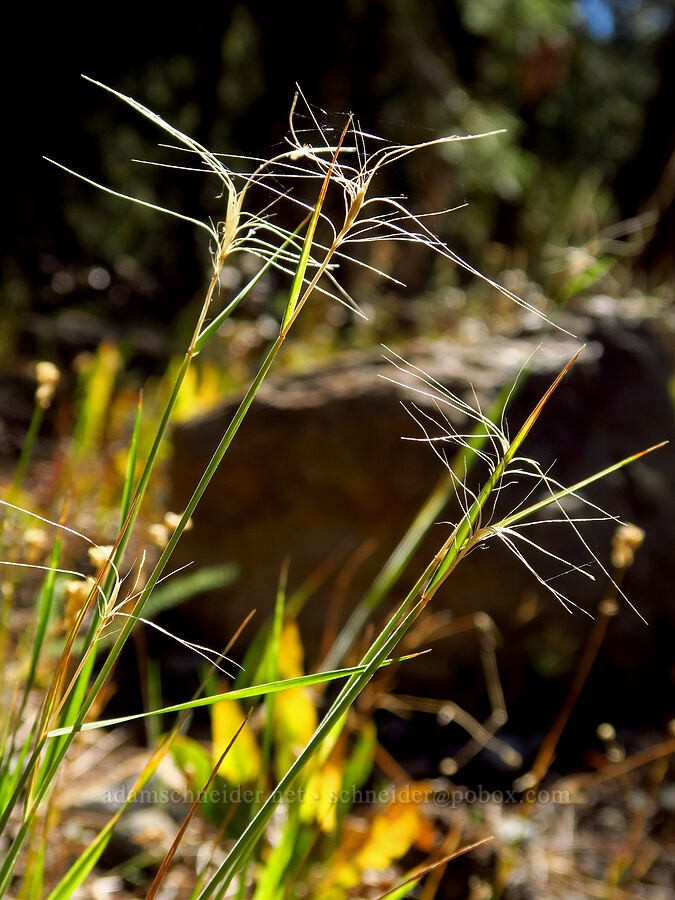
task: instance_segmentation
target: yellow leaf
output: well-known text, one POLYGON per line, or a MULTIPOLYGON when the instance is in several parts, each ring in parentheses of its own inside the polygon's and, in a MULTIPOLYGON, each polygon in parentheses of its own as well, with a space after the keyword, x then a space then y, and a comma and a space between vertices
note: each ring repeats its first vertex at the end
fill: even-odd
POLYGON ((281 678, 301 677, 304 673, 304 652, 298 627, 295 621, 287 621, 284 626, 280 639, 279 650, 278 671, 281 678))
MULTIPOLYGON (((317 715, 311 692, 303 687, 276 693, 273 710, 273 727, 276 745, 275 766, 280 777, 285 773, 313 734, 317 726, 317 715)), ((287 621, 284 626, 279 645, 278 673, 280 678, 290 678, 304 675, 304 653, 298 627, 294 621, 287 621)))
POLYGON ((113 393, 117 374, 122 364, 122 357, 117 347, 109 341, 102 341, 95 355, 79 354, 79 378, 82 401, 73 439, 80 455, 92 452, 100 445, 108 424, 108 411, 113 393))
POLYGON ((357 855, 357 864, 361 870, 370 869, 380 871, 388 867, 392 861, 404 855, 415 842, 422 827, 422 818, 419 808, 415 803, 395 802, 387 806, 372 822, 369 835, 365 845, 357 855))
POLYGON ((201 360, 197 365, 193 365, 185 374, 183 382, 174 410, 174 417, 176 421, 182 422, 211 409, 222 399, 223 389, 222 379, 219 368, 209 360, 201 360))
POLYGON ((428 852, 435 846, 436 835, 432 824, 423 814, 422 798, 429 794, 429 786, 426 781, 407 786, 416 790, 406 790, 405 786, 398 791, 399 798, 393 800, 377 814, 368 824, 352 816, 346 822, 339 850, 334 857, 331 869, 326 875, 322 886, 327 889, 317 897, 321 900, 326 900, 332 891, 352 888, 361 882, 364 870, 384 871, 394 861, 401 858, 414 844, 428 852))
POLYGON ((317 713, 309 692, 303 688, 294 688, 276 694, 273 712, 273 725, 277 751, 275 761, 279 775, 283 775, 295 760, 313 734, 317 726, 317 713))
MULTIPOLYGON (((262 766, 262 755, 251 731, 246 724, 221 764, 217 773, 229 782, 236 784, 253 782, 260 774, 262 766)), ((212 706, 212 734, 213 746, 212 757, 214 766, 245 718, 238 702, 227 700, 222 700, 212 706)))
POLYGON ((328 760, 311 774, 307 782, 300 812, 301 821, 306 822, 316 821, 322 830, 329 833, 335 831, 337 823, 336 818, 337 806, 343 778, 343 762, 342 743, 335 747, 328 760))

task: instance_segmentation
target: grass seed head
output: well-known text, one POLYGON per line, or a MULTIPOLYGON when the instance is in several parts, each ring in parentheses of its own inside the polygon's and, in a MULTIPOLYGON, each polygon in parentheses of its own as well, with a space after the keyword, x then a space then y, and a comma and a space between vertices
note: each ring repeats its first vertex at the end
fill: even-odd
POLYGON ((619 526, 616 530, 612 539, 611 556, 612 565, 617 569, 625 569, 632 565, 634 560, 635 552, 640 547, 644 540, 645 536, 645 532, 637 526, 627 523, 619 526))
POLYGON ((161 550, 165 548, 168 542, 170 534, 169 529, 164 523, 154 523, 149 526, 148 531, 148 538, 153 544, 161 550))
MULTIPOLYGON (((169 511, 164 515, 163 523, 170 533, 174 533, 180 522, 183 515, 169 511)), ((186 532, 192 529, 193 525, 191 517, 185 524, 183 530, 186 532)))
POLYGON ((49 545, 49 541, 46 533, 43 529, 37 528, 30 528, 25 531, 23 540, 24 554, 24 561, 29 564, 34 564, 40 561, 43 557, 49 545))
POLYGON ((108 562, 113 551, 113 547, 110 545, 105 545, 103 546, 93 546, 88 548, 88 555, 91 563, 97 571, 102 570, 108 562))
POLYGON ((37 383, 35 398, 37 405, 43 409, 48 408, 51 404, 56 388, 60 379, 60 373, 58 368, 52 363, 48 361, 41 361, 36 364, 35 371, 37 383))

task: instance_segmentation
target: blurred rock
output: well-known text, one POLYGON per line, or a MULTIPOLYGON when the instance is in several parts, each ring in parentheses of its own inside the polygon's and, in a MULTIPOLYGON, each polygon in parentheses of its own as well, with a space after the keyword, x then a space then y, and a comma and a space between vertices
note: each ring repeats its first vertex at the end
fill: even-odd
MULTIPOLYGON (((234 559, 242 575, 234 587, 185 607, 181 633, 220 647, 253 607, 259 624, 271 609, 282 562, 289 557, 291 589, 334 558, 341 562, 372 537, 377 548, 357 569, 346 588, 341 618, 356 602, 395 546, 443 469, 428 445, 400 438, 422 434, 400 402, 413 403, 437 420, 441 418, 432 402, 389 380, 411 381, 378 354, 349 353, 337 363, 305 373, 273 377, 263 387, 197 511, 194 528, 180 544, 177 565, 192 559, 204 566, 234 559)), ((512 436, 565 363, 584 341, 586 348, 552 398, 521 450, 564 484, 570 484, 633 453, 675 435, 667 361, 657 335, 645 325, 604 316, 568 318, 563 325, 580 339, 558 332, 489 337, 465 347, 442 340, 409 344, 404 357, 473 404, 473 390, 484 411, 499 389, 532 357, 532 374, 508 408, 507 418, 512 436)), ((598 718, 658 717, 672 636, 672 585, 675 581, 675 525, 670 507, 675 480, 672 444, 589 488, 584 494, 607 510, 644 528, 647 538, 625 580, 626 593, 650 624, 646 626, 624 601, 614 619, 594 678, 604 703, 598 718)), ((591 622, 576 609, 573 616, 497 541, 463 561, 434 600, 434 609, 447 608, 457 617, 483 609, 494 618, 505 642, 497 654, 508 697, 520 697, 524 715, 532 714, 532 679, 549 675, 566 683, 591 622)), ((476 636, 465 634, 431 644, 434 653, 401 669, 407 687, 470 703, 484 703, 476 636)), ((175 429, 171 508, 183 508, 237 406, 233 403, 175 429)), ((316 664, 323 629, 340 600, 330 580, 309 601, 301 616, 311 665, 316 664)), ((568 525, 543 525, 526 533, 551 551, 581 566, 591 557, 568 525)), ((594 565, 595 582, 569 573, 553 583, 574 602, 593 614, 608 583, 605 575, 594 565)), ((447 535, 448 525, 437 524, 430 533, 382 615, 399 599, 447 535)), ((591 549, 608 565, 614 522, 593 522, 580 527, 591 549)), ((525 556, 545 578, 570 568, 524 545, 525 556)), ((530 484, 507 490, 501 500, 510 507, 530 484)), ((572 501, 566 508, 570 514, 597 516, 597 512, 572 501)), ((441 518, 456 519, 457 507, 453 500, 441 518)), ((551 719, 551 709, 538 709, 538 715, 551 719)))

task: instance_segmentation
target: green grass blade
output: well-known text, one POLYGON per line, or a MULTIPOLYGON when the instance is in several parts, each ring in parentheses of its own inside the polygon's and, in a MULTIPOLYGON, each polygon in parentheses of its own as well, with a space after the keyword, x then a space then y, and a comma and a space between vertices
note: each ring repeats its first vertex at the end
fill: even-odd
MULTIPOLYGON (((14 714, 18 691, 14 696, 11 706, 7 712, 0 742, 0 809, 4 809, 7 797, 13 791, 12 776, 18 770, 15 762, 14 773, 10 773, 10 769, 13 759, 14 744, 16 731, 14 714)), ((24 742, 24 748, 33 735, 29 734, 24 742)), ((24 761, 22 757, 20 762, 24 761)))
MULTIPOLYGON (((272 626, 272 615, 260 627, 254 636, 246 651, 242 664, 242 669, 238 672, 233 685, 235 689, 253 684, 260 670, 265 653, 272 626)), ((328 565, 324 565, 318 570, 310 575, 288 598, 286 602, 286 618, 295 620, 306 603, 324 581, 329 571, 333 566, 333 560, 328 565)), ((327 670, 339 667, 323 665, 320 668, 327 670)))
POLYGON ((312 248, 314 235, 319 217, 326 186, 325 182, 321 196, 314 209, 303 244, 300 260, 295 273, 294 278, 282 321, 282 331, 287 327, 291 320, 297 304, 304 279, 312 248))
POLYGON ((20 719, 28 699, 29 693, 33 685, 39 659, 51 614, 56 580, 56 570, 59 564, 62 543, 61 534, 57 533, 50 557, 48 571, 38 594, 38 612, 28 672, 25 683, 22 701, 19 712, 20 719))
MULTIPOLYGON (((122 648, 134 625, 161 576, 187 524, 237 432, 261 385, 273 363, 283 341, 277 339, 270 349, 259 370, 241 402, 203 474, 188 503, 175 530, 171 536, 136 603, 131 614, 120 631, 100 671, 85 700, 74 724, 79 725, 83 721, 84 716, 97 695, 112 669, 122 648)), ((142 475, 139 490, 145 487, 142 475)))
MULTIPOLYGON (((154 658, 146 658, 146 704, 149 709, 160 708, 162 704, 162 692, 161 669, 160 661, 154 658)), ((159 745, 163 731, 163 716, 149 717, 146 721, 146 741, 149 747, 155 747, 159 745)))
POLYGON ((18 900, 40 900, 43 894, 44 870, 44 862, 46 847, 44 843, 31 852, 33 858, 28 877, 28 881, 24 881, 18 900))
POLYGON ((15 864, 21 849, 30 831, 30 824, 24 821, 19 828, 10 846, 0 871, 0 897, 4 896, 11 881, 15 864))
MULTIPOLYGON (((271 637, 267 644, 266 651, 265 677, 269 684, 278 680, 278 659, 284 619, 288 573, 288 562, 284 561, 281 571, 276 595, 271 637)), ((275 694, 271 692, 265 696, 265 721, 261 737, 261 745, 263 760, 262 766, 263 778, 270 770, 270 764, 272 748, 272 734, 275 694)))
POLYGON ((567 302, 580 293, 587 290, 596 282, 610 271, 616 263, 616 259, 606 256, 593 261, 594 262, 579 273, 571 277, 563 286, 559 294, 559 302, 563 304, 567 302))
POLYGON ((19 458, 15 467, 11 484, 9 491, 6 499, 13 503, 13 498, 16 496, 32 454, 44 417, 44 408, 36 401, 32 414, 27 433, 23 441, 19 458))
POLYGON ((281 883, 293 856, 294 850, 297 844, 300 821, 299 814, 301 805, 297 802, 292 805, 279 843, 274 847, 265 863, 264 869, 253 894, 253 900, 274 900, 281 896, 280 889, 281 883))
POLYGON ((498 485, 512 460, 544 408, 551 396, 584 348, 583 346, 568 362, 557 376, 531 412, 511 443, 476 499, 462 519, 447 543, 447 548, 439 563, 429 583, 429 590, 434 590, 442 583, 467 547, 468 542, 472 535, 473 529, 493 491, 498 485))
POLYGON ((239 305, 272 265, 277 258, 293 241, 294 237, 298 235, 306 222, 306 218, 282 244, 278 249, 264 264, 246 285, 209 324, 200 333, 195 342, 194 347, 198 353, 207 342, 218 330, 225 320, 229 318, 239 305))
POLYGON ((70 868, 66 874, 48 896, 47 900, 68 900, 91 872, 109 843, 117 818, 108 824, 98 833, 91 843, 70 868))
POLYGON ((570 486, 548 496, 542 500, 505 518, 495 525, 494 529, 506 528, 523 520, 544 508, 569 496, 600 480, 610 474, 621 469, 644 456, 668 444, 668 441, 664 441, 623 459, 588 477, 570 486))
MULTIPOLYGON (((99 720, 83 724, 76 729, 72 726, 60 727, 49 732, 47 736, 53 738, 72 734, 76 731, 87 731, 122 724, 154 715, 164 715, 212 705, 222 700, 238 700, 261 697, 265 695, 295 688, 309 687, 361 673, 365 671, 364 665, 331 671, 321 672, 225 692, 150 711, 114 718, 99 720)), ((384 666, 399 662, 404 662, 420 654, 411 654, 394 659, 381 661, 380 665, 384 666)))
POLYGON ((119 528, 121 530, 128 515, 131 505, 133 485, 135 474, 142 410, 143 393, 141 389, 139 393, 129 449, 125 478, 122 493, 119 528))
MULTIPOLYGON (((322 668, 333 668, 339 665, 363 629, 370 616, 396 585, 422 541, 454 493, 455 480, 451 472, 443 474, 422 506, 402 539, 389 557, 371 585, 346 622, 322 662, 322 668)), ((480 422, 467 442, 454 457, 451 466, 455 476, 462 477, 471 467, 476 458, 475 451, 482 449, 488 439, 483 426, 480 422)), ((501 417, 507 402, 523 379, 522 372, 515 384, 501 390, 491 406, 488 415, 495 422, 501 417)))
POLYGON ((241 865, 249 855, 262 833, 280 800, 292 786, 306 765, 312 758, 359 694, 385 660, 389 651, 396 645, 417 617, 426 604, 425 600, 413 601, 419 589, 419 582, 398 610, 399 614, 393 617, 375 642, 359 667, 360 673, 352 676, 331 706, 308 743, 249 825, 239 838, 225 860, 199 896, 199 900, 205 900, 215 891, 224 892, 241 865))
POLYGON ((152 755, 127 796, 123 804, 106 824, 76 861, 49 895, 47 900, 68 900, 74 892, 91 872, 109 843, 118 821, 156 770, 161 760, 169 750, 171 741, 171 734, 161 746, 152 755))
MULTIPOLYGON (((56 571, 59 563, 62 541, 59 531, 57 532, 49 562, 49 568, 38 595, 38 613, 28 672, 23 689, 23 694, 16 721, 20 722, 31 689, 34 683, 35 675, 51 614, 56 580, 56 571)), ((11 774, 6 770, 14 754, 16 732, 13 733, 8 756, 5 761, 4 756, 0 772, 1 776, 0 795, 0 808, 4 808, 4 802, 14 789, 30 746, 35 737, 34 729, 27 734, 17 758, 14 761, 14 769, 11 774)))
MULTIPOLYGON (((295 273, 294 278, 282 321, 281 332, 284 335, 292 323, 298 304, 314 240, 315 233, 334 166, 346 134, 351 124, 351 117, 342 133, 322 184, 322 186, 307 229, 300 257, 295 273)), ((330 249, 319 271, 324 269, 332 252, 330 249)), ((316 275, 311 284, 316 284, 316 275)))
MULTIPOLYGON (((115 565, 119 565, 142 499, 145 493, 159 450, 167 429, 183 382, 191 361, 191 357, 188 353, 183 361, 177 375, 168 401, 164 409, 136 489, 134 501, 121 530, 118 549, 114 557, 115 565)), ((75 725, 83 720, 96 695, 91 690, 87 695, 97 654, 92 651, 87 658, 61 719, 62 723, 75 725), (85 708, 85 697, 89 698, 85 708)), ((62 756, 70 742, 52 744, 50 750, 41 767, 43 773, 54 773, 62 756)), ((94 607, 92 619, 85 638, 85 647, 91 647, 100 622, 96 607, 94 607)), ((113 589, 114 578, 112 570, 108 575, 104 588, 104 593, 107 598, 113 589)), ((122 630, 125 634, 125 640, 131 630, 133 619, 129 619, 122 630)), ((113 660, 108 663, 107 677, 121 649, 121 643, 117 647, 117 651, 113 660)), ((99 677, 97 692, 104 682, 99 677)))
MULTIPOLYGON (((280 349, 291 322, 274 342, 224 434, 191 499, 128 619, 118 635, 91 688, 86 692, 93 669, 95 654, 90 652, 61 721, 73 728, 68 737, 77 732, 92 704, 109 676, 122 648, 151 593, 158 581, 190 518, 228 448, 280 349)), ((181 386, 195 352, 194 343, 198 338, 202 320, 217 282, 217 271, 212 278, 196 332, 179 372, 170 398, 164 411, 136 491, 136 497, 120 537, 114 562, 119 563, 133 526, 140 502, 145 492, 159 447, 163 439, 181 386)), ((55 745, 41 767, 41 783, 35 801, 40 803, 70 744, 70 739, 55 745)), ((164 129, 174 133, 171 127, 140 104, 104 85, 99 85, 122 99, 164 129)), ((198 145, 177 131, 178 138, 201 153, 206 153, 219 172, 223 167, 198 145)), ((315 210, 317 217, 329 181, 327 173, 315 210)), ((105 593, 108 597, 112 589, 112 574, 105 585, 105 593)), ((98 624, 95 615, 90 630, 90 635, 98 624)), ((227 182, 227 173, 223 170, 223 176, 227 182)), ((26 772, 23 782, 29 777, 26 772)))

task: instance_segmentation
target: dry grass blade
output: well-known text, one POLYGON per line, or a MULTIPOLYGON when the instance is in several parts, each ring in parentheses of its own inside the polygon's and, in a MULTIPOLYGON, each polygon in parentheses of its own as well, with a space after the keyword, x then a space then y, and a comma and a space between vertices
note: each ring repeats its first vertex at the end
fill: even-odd
POLYGON ((599 772, 585 775, 575 776, 562 782, 561 785, 573 792, 582 791, 609 780, 623 776, 636 769, 675 753, 675 736, 645 749, 622 761, 605 765, 599 772))
POLYGON ((152 900, 156 896, 162 881, 184 835, 205 793, 213 781, 227 755, 251 716, 253 710, 250 709, 218 760, 207 781, 197 796, 179 829, 173 842, 166 855, 146 896, 146 900, 152 900))
POLYGON ((585 343, 565 365, 536 405, 518 432, 505 456, 506 462, 510 461, 538 418, 546 404, 564 377, 586 347, 585 343))
POLYGON ((244 630, 255 615, 257 610, 254 607, 246 616, 240 624, 222 652, 222 656, 226 655, 234 645, 244 630))
POLYGON ((463 847, 449 855, 445 856, 434 863, 415 870, 408 878, 381 894, 377 896, 376 900, 382 900, 406 886, 415 884, 424 877, 435 870, 460 856, 465 854, 485 844, 495 838, 491 835, 485 838, 471 844, 463 847))

